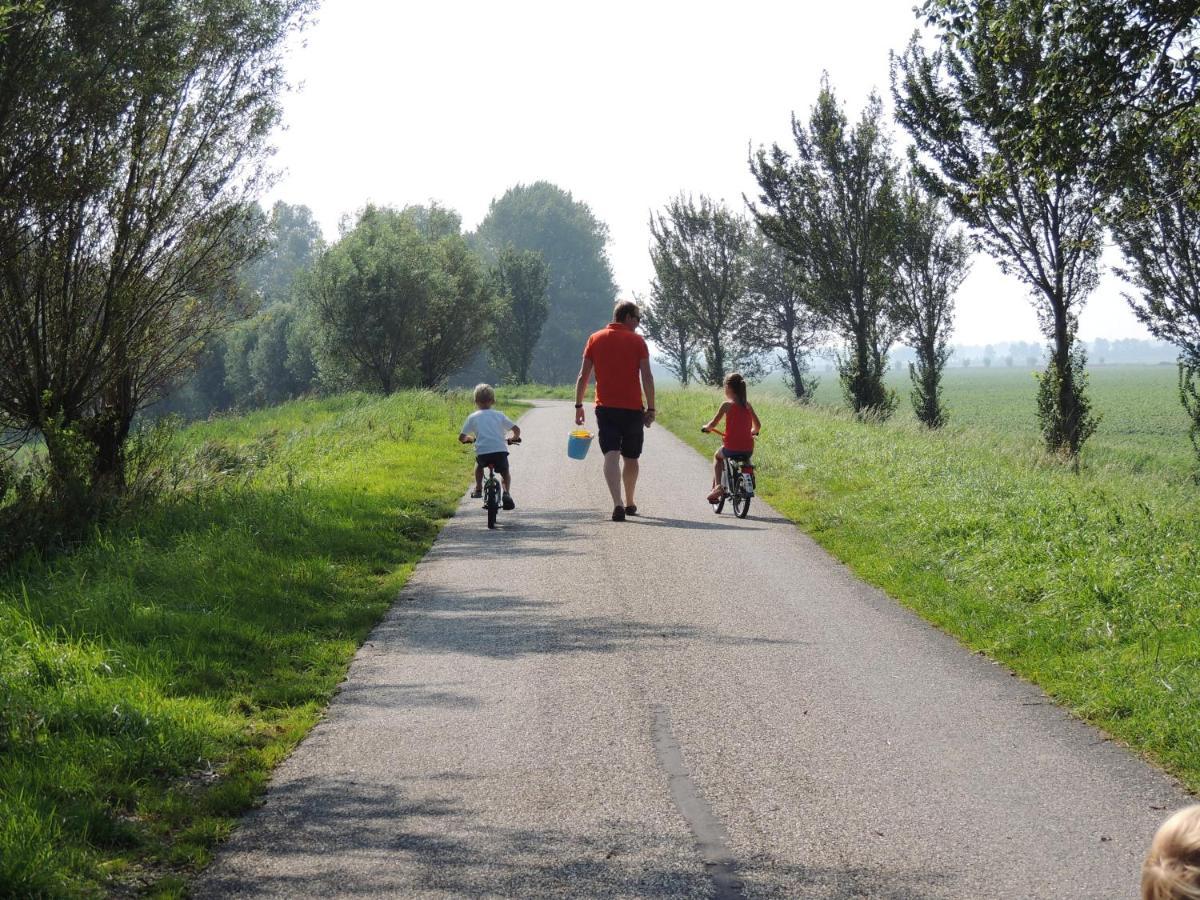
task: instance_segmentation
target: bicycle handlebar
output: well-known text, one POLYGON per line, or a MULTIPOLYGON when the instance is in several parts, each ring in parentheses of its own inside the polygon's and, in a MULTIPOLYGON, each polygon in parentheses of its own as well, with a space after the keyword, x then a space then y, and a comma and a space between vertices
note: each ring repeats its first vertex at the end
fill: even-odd
POLYGON ((714 428, 712 429, 701 427, 701 432, 715 434, 722 437, 725 437, 725 432, 719 430, 714 428))

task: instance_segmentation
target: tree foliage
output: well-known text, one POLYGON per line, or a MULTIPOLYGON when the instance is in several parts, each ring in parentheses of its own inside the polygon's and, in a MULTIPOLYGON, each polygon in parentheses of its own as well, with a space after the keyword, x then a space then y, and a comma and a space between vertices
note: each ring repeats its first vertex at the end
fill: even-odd
POLYGON ((1149 148, 1143 166, 1129 176, 1114 205, 1112 231, 1127 263, 1117 271, 1136 289, 1125 297, 1135 314, 1153 335, 1178 347, 1180 355, 1180 399, 1191 420, 1191 441, 1200 457, 1200 263, 1200 181, 1195 170, 1196 148, 1189 129, 1174 129, 1161 135, 1158 144, 1149 148))
POLYGON ((898 118, 915 140, 914 166, 926 185, 949 202, 952 211, 971 226, 981 245, 1032 288, 1041 328, 1051 344, 1051 358, 1042 382, 1039 407, 1046 448, 1073 458, 1097 426, 1084 393, 1083 352, 1075 346, 1079 311, 1098 280, 1097 260, 1101 251, 1103 187, 1096 175, 1098 152, 1081 122, 1094 108, 1077 87, 1064 81, 1060 66, 1086 55, 1091 42, 1084 42, 1061 3, 1050 0, 1018 0, 1000 5, 981 0, 930 0, 923 9, 939 38, 938 50, 928 53, 914 36, 904 56, 893 59, 893 86, 898 118))
POLYGON ((531 376, 540 382, 559 383, 573 379, 578 370, 579 355, 588 335, 609 320, 617 294, 607 253, 608 230, 587 205, 574 199, 570 193, 545 181, 516 186, 492 202, 474 237, 487 261, 492 264, 506 246, 540 253, 548 269, 548 313, 534 359, 531 376))
POLYGON ((769 152, 761 147, 749 161, 761 193, 751 209, 761 231, 782 249, 812 287, 813 307, 849 347, 839 361, 839 374, 848 401, 857 414, 885 418, 895 409, 895 396, 882 382, 887 370, 887 353, 898 331, 890 315, 891 274, 890 257, 896 230, 897 206, 895 184, 897 169, 880 99, 872 94, 858 122, 852 127, 826 78, 806 124, 792 116, 795 157, 774 144, 769 152))
POLYGON ((278 96, 285 85, 279 47, 312 5, 308 0, 280 0, 251 4, 230 0, 146 4, 128 0, 97 5, 49 0, 34 8, 19 8, 9 17, 0 51, 0 329, 0 408, 9 422, 43 433, 55 473, 94 494, 124 487, 124 445, 134 415, 180 377, 238 302, 236 274, 261 242, 251 196, 262 184, 270 134, 278 118, 278 96))
POLYGON ((813 308, 813 287, 805 272, 794 264, 782 250, 759 232, 751 242, 746 283, 746 303, 742 329, 743 340, 748 346, 761 351, 778 351, 778 361, 783 369, 785 382, 798 401, 809 401, 817 386, 817 378, 809 376, 811 355, 825 327, 825 319, 813 308))
MULTIPOLYGON (((902 190, 900 229, 894 249, 895 279, 893 314, 916 352, 916 362, 909 367, 913 388, 911 396, 917 419, 929 428, 941 427, 946 422, 946 411, 941 401, 941 376, 950 355, 949 341, 953 324, 954 296, 969 271, 970 248, 964 233, 955 229, 942 201, 926 193, 915 178, 910 177, 902 190)), ((991 356, 987 353, 984 365, 990 365, 991 356)))
POLYGON ((510 381, 520 384, 528 382, 536 348, 548 313, 547 290, 549 280, 548 268, 540 255, 533 251, 520 251, 510 245, 501 251, 492 272, 494 291, 498 298, 491 344, 492 358, 510 381))
POLYGON ((672 277, 668 274, 666 283, 657 275, 651 283, 651 293, 649 302, 642 305, 642 317, 641 326, 646 337, 656 345, 660 352, 660 360, 666 369, 685 387, 694 379, 699 377, 702 355, 700 339, 691 319, 681 291, 668 280, 672 277))
POLYGON ((727 372, 738 369, 748 376, 756 374, 755 359, 742 340, 740 306, 745 294, 746 257, 750 235, 749 223, 724 205, 701 195, 698 201, 682 194, 669 202, 663 211, 651 217, 651 256, 656 278, 656 290, 661 297, 668 294, 667 308, 676 303, 698 339, 701 350, 698 375, 705 384, 721 385, 727 372))
POLYGON ((437 207, 399 210, 367 206, 337 242, 318 260, 309 283, 309 293, 320 330, 322 349, 331 380, 387 393, 409 386, 437 387, 447 375, 461 367, 482 343, 491 315, 492 292, 486 274, 460 234, 458 215, 437 207))

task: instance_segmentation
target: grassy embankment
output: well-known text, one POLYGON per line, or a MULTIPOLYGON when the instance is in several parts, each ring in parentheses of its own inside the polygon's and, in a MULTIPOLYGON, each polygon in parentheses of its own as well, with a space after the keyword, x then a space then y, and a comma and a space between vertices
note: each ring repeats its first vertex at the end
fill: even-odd
MULTIPOLYGON (((1009 401, 1004 380, 974 379, 973 391, 947 386, 960 423, 935 434, 904 420, 866 426, 832 408, 803 408, 764 391, 752 396, 765 428, 756 453, 761 495, 862 576, 939 626, 1037 683, 1075 712, 1178 774, 1193 790, 1200 790, 1200 487, 1191 480, 1185 419, 1170 388, 1172 372, 1146 370, 1116 378, 1094 377, 1096 405, 1107 416, 1077 475, 1040 455, 1032 423, 1033 385, 1024 388, 1029 424, 997 414, 1009 401)), ((717 398, 711 391, 666 391, 658 404, 662 422, 706 454, 716 442, 696 428, 712 414, 717 398)))
POLYGON ((72 554, 28 562, 0 573, 0 896, 83 896, 140 888, 160 896, 176 894, 263 787, 270 770, 314 724, 358 646, 430 544, 469 479, 467 454, 456 442, 457 429, 472 406, 464 394, 445 398, 415 392, 382 399, 355 396, 304 402, 191 427, 181 437, 181 454, 192 462, 187 484, 131 523, 113 525, 72 554))

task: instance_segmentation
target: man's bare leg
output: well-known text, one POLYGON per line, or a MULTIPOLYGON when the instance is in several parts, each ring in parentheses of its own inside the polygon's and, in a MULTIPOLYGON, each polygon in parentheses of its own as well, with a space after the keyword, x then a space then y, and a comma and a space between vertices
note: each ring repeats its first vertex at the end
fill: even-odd
POLYGON ((604 476, 615 506, 621 506, 621 459, 619 451, 611 451, 604 454, 604 476))
POLYGON ((635 505, 634 495, 640 469, 638 459, 631 459, 627 458, 622 461, 624 462, 622 477, 625 494, 625 503, 626 507, 635 505))

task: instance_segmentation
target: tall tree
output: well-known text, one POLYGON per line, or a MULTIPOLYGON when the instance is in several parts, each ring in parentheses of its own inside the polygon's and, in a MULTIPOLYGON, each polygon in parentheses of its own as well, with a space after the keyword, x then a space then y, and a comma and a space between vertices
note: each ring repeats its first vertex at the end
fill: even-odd
POLYGON ((262 308, 293 299, 293 285, 298 275, 306 271, 325 247, 322 232, 309 207, 277 201, 272 208, 266 224, 266 242, 262 254, 245 268, 242 276, 248 287, 257 297, 262 308))
POLYGON ((1179 348, 1179 397, 1192 421, 1190 435, 1195 450, 1200 457, 1200 183, 1190 170, 1195 163, 1197 149, 1188 130, 1163 135, 1157 147, 1152 148, 1139 172, 1128 179, 1116 205, 1112 231, 1127 263, 1119 272, 1137 291, 1125 295, 1137 318, 1156 336, 1179 348))
POLYGON ((352 384, 388 394, 418 380, 416 351, 420 344, 420 333, 433 289, 436 266, 430 244, 414 224, 397 210, 368 206, 360 213, 356 222, 318 259, 308 284, 312 306, 319 325, 323 357, 352 384))
POLYGON ((914 167, 926 185, 948 201, 953 212, 972 227, 981 245, 1032 288, 1034 305, 1051 350, 1049 365, 1039 380, 1038 409, 1046 448, 1074 459, 1097 425, 1086 394, 1085 353, 1076 340, 1079 312, 1098 280, 1097 261, 1102 248, 1101 208, 1105 189, 1096 175, 1098 148, 1081 123, 1091 106, 1073 86, 1063 84, 1059 60, 1081 54, 1080 35, 1065 26, 1060 3, 1049 0, 1016 0, 1002 5, 979 0, 930 0, 924 7, 927 20, 937 33, 939 48, 929 53, 915 36, 903 56, 893 59, 893 88, 899 120, 915 140, 914 167))
POLYGON ((806 273, 795 265, 779 247, 759 233, 751 244, 747 280, 747 301, 743 335, 748 345, 764 351, 778 350, 785 382, 796 398, 803 402, 810 401, 818 379, 809 376, 811 356, 819 336, 825 329, 825 320, 814 308, 813 285, 806 279, 806 273))
POLYGON ((79 458, 90 459, 90 491, 121 490, 124 477, 124 444, 134 415, 188 368, 209 334, 223 323, 237 297, 235 273, 259 247, 251 198, 261 185, 284 82, 280 46, 312 6, 311 0, 286 0, 249 4, 234 0, 146 3, 125 0, 97 5, 48 0, 37 8, 13 13, 0 48, 0 328, 5 344, 0 357, 0 403, 6 416, 44 433, 53 470, 62 478, 80 484, 79 458))
POLYGON ((727 372, 753 362, 752 355, 741 341, 738 304, 744 299, 746 262, 750 230, 748 221, 702 194, 698 201, 682 194, 669 202, 663 211, 651 217, 651 257, 660 289, 673 289, 702 346, 700 377, 708 385, 721 385, 727 372))
POLYGON ((837 364, 846 399, 857 414, 887 417, 895 409, 895 395, 884 385, 888 351, 898 331, 890 316, 891 274, 889 260, 896 233, 897 207, 895 185, 896 165, 880 99, 872 94, 858 122, 852 128, 826 77, 807 124, 793 117, 794 158, 777 145, 756 151, 749 162, 760 189, 759 202, 750 206, 762 233, 783 249, 813 287, 814 307, 849 346, 837 364))
POLYGON ((545 181, 516 186, 492 203, 474 235, 486 260, 492 265, 506 246, 540 253, 548 268, 548 314, 534 358, 530 377, 549 383, 563 383, 573 380, 578 370, 580 353, 588 335, 610 319, 616 298, 616 287, 607 255, 608 229, 586 204, 574 199, 570 193, 545 181))
POLYGON ((367 206, 334 246, 322 255, 308 281, 309 296, 319 325, 325 360, 346 383, 388 393, 407 386, 437 387, 482 346, 491 314, 492 292, 484 271, 459 232, 457 214, 439 207, 397 210, 367 206))
POLYGON ((702 355, 700 339, 681 290, 668 270, 665 279, 656 275, 651 284, 650 302, 643 305, 641 326, 644 333, 661 351, 660 360, 669 372, 685 387, 699 374, 702 355))
POLYGON ((420 229, 431 245, 438 276, 432 279, 420 335, 418 365, 419 385, 428 388, 442 387, 449 376, 463 367, 486 343, 494 305, 493 286, 480 259, 470 248, 461 231, 461 220, 458 214, 434 204, 431 208, 410 207, 403 213, 420 229))
MULTIPOLYGON (((918 420, 931 429, 945 425, 947 415, 941 400, 941 377, 951 352, 949 341, 952 332, 955 294, 969 271, 970 248, 965 235, 954 228, 942 201, 928 194, 914 177, 910 177, 904 187, 901 198, 901 226, 895 249, 895 273, 894 314, 916 352, 916 361, 908 366, 913 387, 911 397, 918 420)), ((985 352, 985 365, 990 355, 985 352)))
POLYGON ((498 299, 491 348, 493 358, 509 380, 519 384, 528 383, 533 358, 548 311, 547 294, 548 268, 539 253, 531 251, 520 251, 510 245, 502 250, 493 271, 494 289, 498 299))

